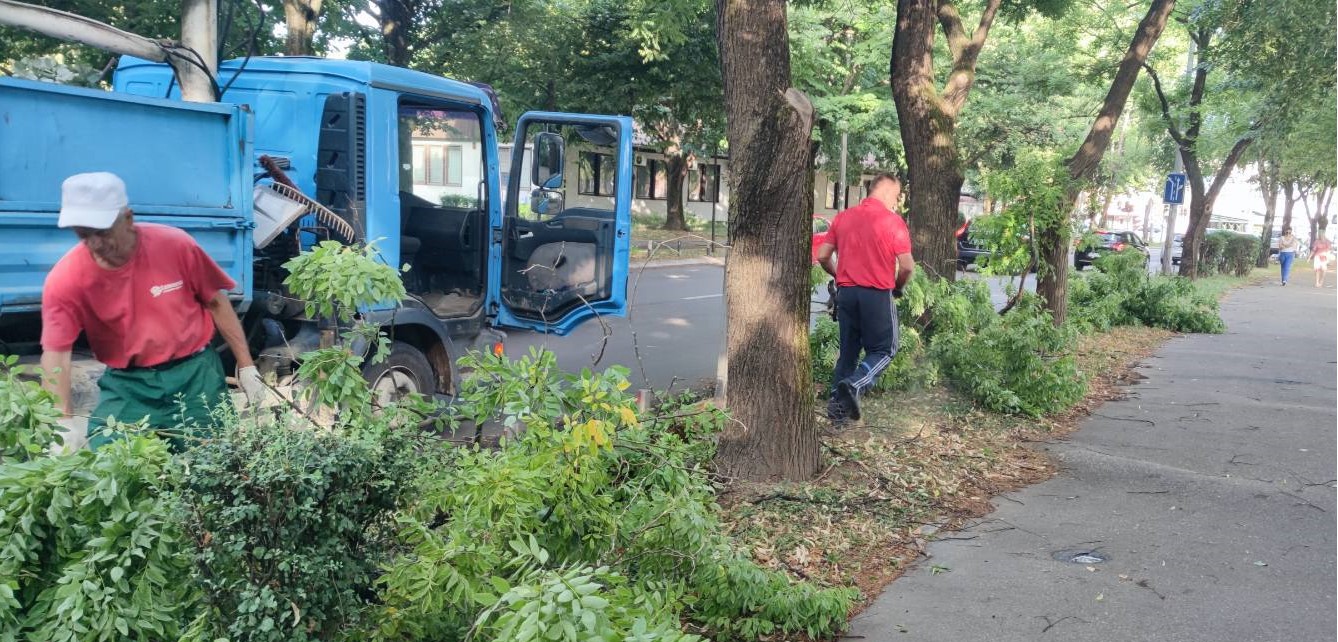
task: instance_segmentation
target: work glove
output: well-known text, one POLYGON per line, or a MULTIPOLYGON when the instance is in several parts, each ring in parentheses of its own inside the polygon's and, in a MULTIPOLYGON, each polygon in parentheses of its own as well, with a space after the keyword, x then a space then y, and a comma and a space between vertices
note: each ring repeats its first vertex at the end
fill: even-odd
POLYGON ((62 443, 52 443, 49 449, 49 453, 54 456, 72 453, 85 446, 87 439, 87 421, 71 417, 61 417, 58 421, 58 430, 61 437, 62 443))
POLYGON ((250 366, 239 369, 237 379, 250 406, 257 407, 269 397, 269 390, 255 366, 250 366))

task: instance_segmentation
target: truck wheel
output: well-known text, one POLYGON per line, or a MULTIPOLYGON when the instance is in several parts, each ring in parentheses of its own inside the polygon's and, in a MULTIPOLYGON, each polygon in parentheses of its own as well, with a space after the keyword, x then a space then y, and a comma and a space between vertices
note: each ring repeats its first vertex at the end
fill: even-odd
POLYGON ((411 394, 433 395, 436 379, 433 370, 425 355, 416 347, 401 341, 393 341, 390 346, 390 353, 386 358, 378 363, 369 362, 363 366, 363 376, 370 384, 374 397, 379 405, 400 400, 411 394))

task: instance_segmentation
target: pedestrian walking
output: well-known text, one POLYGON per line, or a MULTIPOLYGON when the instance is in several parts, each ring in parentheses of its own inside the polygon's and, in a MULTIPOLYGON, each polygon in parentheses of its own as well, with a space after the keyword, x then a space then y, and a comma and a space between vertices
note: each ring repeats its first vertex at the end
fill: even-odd
POLYGON ((1290 227, 1287 227, 1282 230, 1282 235, 1279 239, 1279 251, 1278 255, 1281 273, 1281 285, 1286 286, 1289 280, 1291 268, 1299 243, 1298 239, 1294 236, 1290 227))
POLYGON ((896 175, 880 174, 871 181, 869 195, 857 205, 837 214, 818 250, 818 259, 824 270, 835 278, 840 347, 828 403, 828 418, 835 423, 861 419, 860 398, 875 382, 894 357, 899 345, 898 322, 894 299, 913 274, 914 266, 910 236, 904 220, 896 213, 901 193, 901 181, 896 175), (834 253, 839 253, 839 260, 834 261, 834 253))
POLYGON ((73 432, 70 372, 73 346, 82 332, 97 359, 108 367, 99 381, 99 401, 88 423, 88 446, 95 448, 115 438, 106 429, 109 419, 130 423, 145 421, 149 427, 175 437, 212 426, 215 407, 229 398, 219 355, 208 347, 217 328, 236 359, 240 383, 250 402, 259 402, 266 390, 254 365, 239 320, 225 292, 236 285, 187 233, 171 226, 135 222, 123 181, 113 173, 98 172, 73 175, 63 182, 58 227, 71 229, 80 240, 53 268, 44 283, 42 301, 42 363, 48 388, 57 396, 67 434, 73 432))
POLYGON ((1320 234, 1311 249, 1312 263, 1315 279, 1315 287, 1322 288, 1324 284, 1328 267, 1333 258, 1332 244, 1326 236, 1320 234))

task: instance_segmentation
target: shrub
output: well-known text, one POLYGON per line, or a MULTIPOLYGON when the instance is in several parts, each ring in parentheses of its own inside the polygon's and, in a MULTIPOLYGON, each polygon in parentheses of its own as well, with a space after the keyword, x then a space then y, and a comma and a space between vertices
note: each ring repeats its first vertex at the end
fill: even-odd
POLYGON ((356 631, 365 614, 378 565, 389 560, 394 542, 393 519, 400 495, 414 468, 414 451, 404 433, 367 431, 351 432, 315 429, 292 413, 272 424, 257 428, 236 420, 187 454, 190 475, 185 476, 178 492, 184 511, 184 528, 196 545, 192 556, 208 615, 194 626, 196 639, 211 640, 222 637, 237 641, 328 640, 356 631))
POLYGON ((472 196, 455 194, 443 194, 440 198, 440 206, 445 207, 470 209, 478 207, 478 199, 472 196))
POLYGON ((1233 234, 1229 232, 1213 231, 1206 234, 1200 246, 1197 266, 1199 276, 1209 276, 1218 272, 1225 272, 1224 261, 1226 247, 1229 239, 1233 234))
POLYGON ((939 362, 944 375, 949 382, 987 408, 999 412, 1039 416, 1063 410, 1081 399, 1086 389, 1086 384, 1073 359, 1074 335, 1067 327, 1057 327, 1035 297, 1027 296, 1014 310, 977 332, 936 334, 931 344, 931 352, 939 362))
MULTIPOLYGON (((166 492, 175 473, 166 441, 144 436, 130 436, 105 445, 96 452, 85 451, 0 466, 0 596, 0 641, 53 640, 178 639, 181 623, 193 617, 199 594, 189 579, 189 558, 181 554, 187 547, 178 528, 177 512, 166 492)), ((38 413, 49 412, 50 399, 37 399, 38 413)))
POLYGON ((1254 268, 1259 249, 1259 239, 1252 236, 1237 234, 1232 234, 1227 241, 1224 253, 1223 261, 1225 268, 1222 272, 1233 274, 1238 277, 1246 277, 1254 268))

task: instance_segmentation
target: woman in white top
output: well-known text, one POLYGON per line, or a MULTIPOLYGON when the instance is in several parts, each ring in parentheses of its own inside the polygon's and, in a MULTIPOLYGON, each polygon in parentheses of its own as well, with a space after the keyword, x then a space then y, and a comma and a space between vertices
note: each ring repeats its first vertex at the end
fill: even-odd
POLYGON ((1286 286, 1289 279, 1292 263, 1295 257, 1295 253, 1299 243, 1298 239, 1294 236, 1290 227, 1287 227, 1282 230, 1282 235, 1279 240, 1279 251, 1278 256, 1281 269, 1281 285, 1286 286))

